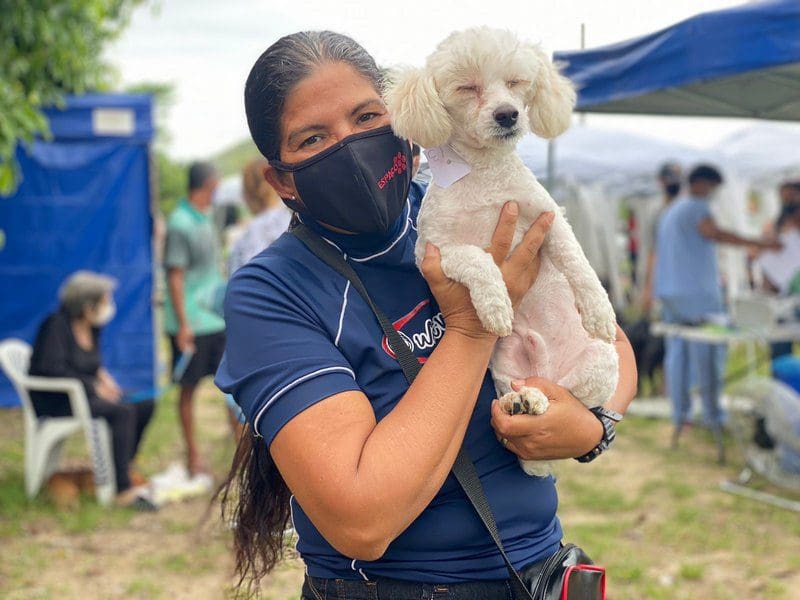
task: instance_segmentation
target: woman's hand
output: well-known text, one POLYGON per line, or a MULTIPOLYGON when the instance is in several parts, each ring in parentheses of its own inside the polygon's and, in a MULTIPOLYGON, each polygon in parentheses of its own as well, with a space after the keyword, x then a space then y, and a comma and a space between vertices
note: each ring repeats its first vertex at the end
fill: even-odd
POLYGON ((550 211, 541 213, 528 230, 516 248, 511 252, 518 214, 518 206, 516 202, 508 202, 504 205, 488 250, 501 271, 513 306, 515 310, 524 296, 534 283, 539 273, 540 263, 539 253, 544 240, 552 225, 555 215, 550 211))
POLYGON ((116 387, 111 385, 103 379, 97 378, 94 388, 95 394, 101 399, 113 403, 118 403, 121 398, 121 391, 116 387))
POLYGON ((112 390, 115 395, 122 396, 122 390, 116 381, 110 373, 102 366, 97 372, 97 377, 99 381, 112 390))
MULTIPOLYGON (((515 308, 536 280, 540 266, 539 251, 546 235, 553 221, 554 215, 551 211, 542 213, 529 229, 517 247, 511 252, 518 214, 518 206, 516 202, 507 202, 502 210, 490 244, 486 250, 500 269, 512 303, 515 308)), ((471 302, 467 288, 461 284, 450 279, 443 272, 441 266, 441 258, 438 248, 429 243, 421 267, 422 273, 439 305, 448 329, 460 331, 471 337, 490 338, 495 337, 483 328, 471 302)))
POLYGON ((498 439, 507 439, 506 448, 524 460, 551 460, 578 457, 588 452, 599 443, 603 435, 602 423, 566 389, 546 379, 533 377, 521 382, 512 382, 512 388, 517 391, 523 386, 539 388, 549 398, 550 405, 546 412, 540 415, 530 415, 524 414, 510 415, 503 411, 498 400, 493 401, 491 408, 491 422, 498 439))

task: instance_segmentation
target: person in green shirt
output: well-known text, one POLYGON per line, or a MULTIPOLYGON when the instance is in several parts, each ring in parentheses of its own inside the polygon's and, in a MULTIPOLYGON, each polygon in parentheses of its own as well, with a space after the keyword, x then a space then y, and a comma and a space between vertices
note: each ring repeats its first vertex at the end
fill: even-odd
POLYGON ((172 341, 173 379, 180 384, 179 414, 187 450, 187 466, 191 476, 207 471, 207 467, 197 446, 193 421, 193 397, 197 385, 202 378, 215 373, 223 354, 225 341, 225 321, 214 308, 220 289, 224 284, 219 262, 219 243, 210 212, 219 177, 214 165, 198 161, 189 167, 188 196, 181 200, 168 219, 164 259, 168 291, 165 309, 165 329, 172 341))

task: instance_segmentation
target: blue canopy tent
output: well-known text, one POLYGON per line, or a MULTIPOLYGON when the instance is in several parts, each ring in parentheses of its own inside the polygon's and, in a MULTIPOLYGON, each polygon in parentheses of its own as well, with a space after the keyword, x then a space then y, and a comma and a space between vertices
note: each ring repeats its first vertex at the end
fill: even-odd
POLYGON ((580 88, 576 110, 583 112, 731 117, 783 120, 800 120, 800 0, 778 0, 751 4, 697 15, 660 31, 638 38, 595 49, 557 52, 553 59, 566 63, 564 73, 580 88))
MULTIPOLYGON (((151 97, 144 95, 88 95, 67 98, 65 108, 47 111, 53 138, 19 146, 17 153, 23 179, 15 195, 0 199, 0 230, 5 241, 0 253, 0 339, 15 337, 32 342, 43 318, 57 306, 57 290, 68 275, 81 268, 111 275, 119 282, 114 294, 118 315, 103 329, 101 348, 105 364, 126 391, 146 393, 155 387, 155 345, 152 304, 154 275, 152 236, 150 143, 154 134, 151 97)), ((9 381, 0 372, 0 406, 13 406, 19 402, 9 381)))

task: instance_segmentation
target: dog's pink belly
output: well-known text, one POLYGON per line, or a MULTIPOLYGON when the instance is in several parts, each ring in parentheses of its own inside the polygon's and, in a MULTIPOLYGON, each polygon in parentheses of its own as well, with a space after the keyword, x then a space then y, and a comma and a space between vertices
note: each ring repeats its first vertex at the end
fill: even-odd
POLYGON ((575 306, 574 297, 566 280, 547 258, 543 258, 537 280, 515 312, 512 335, 498 342, 498 351, 503 353, 503 372, 509 374, 514 378, 523 378, 533 376, 543 377, 558 383, 569 371, 590 340, 589 336, 582 326, 580 316, 575 306))

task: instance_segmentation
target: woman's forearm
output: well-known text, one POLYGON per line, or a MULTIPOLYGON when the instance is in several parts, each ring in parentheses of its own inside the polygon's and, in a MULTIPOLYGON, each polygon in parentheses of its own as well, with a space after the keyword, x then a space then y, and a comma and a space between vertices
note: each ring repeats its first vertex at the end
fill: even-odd
POLYGON ((617 338, 615 344, 619 357, 619 374, 617 387, 614 394, 607 404, 607 407, 624 415, 635 396, 638 388, 638 376, 635 358, 631 345, 627 337, 621 328, 617 325, 617 338))
POLYGON ((387 542, 399 535, 424 509, 438 492, 451 469, 461 445, 479 393, 494 346, 494 339, 478 339, 447 331, 410 388, 394 409, 376 425, 365 442, 355 475, 356 492, 376 511, 375 521, 384 525, 387 542))

